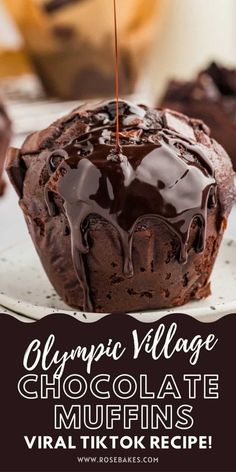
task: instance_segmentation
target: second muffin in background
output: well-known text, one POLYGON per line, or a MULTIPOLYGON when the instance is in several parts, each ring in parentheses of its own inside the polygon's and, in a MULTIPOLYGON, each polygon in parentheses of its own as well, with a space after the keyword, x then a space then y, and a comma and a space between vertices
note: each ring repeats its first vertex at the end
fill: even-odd
POLYGON ((210 277, 234 199, 233 171, 230 159, 221 146, 210 138, 208 129, 202 122, 168 110, 156 110, 142 106, 138 106, 119 100, 119 110, 121 151, 115 149, 116 106, 114 101, 103 103, 94 107, 77 108, 70 114, 54 123, 47 129, 29 136, 20 150, 12 149, 9 154, 8 174, 20 198, 20 204, 36 249, 48 276, 57 291, 66 303, 81 310, 101 312, 134 311, 163 308, 182 305, 192 299, 199 299, 210 295, 210 277))
POLYGON ((236 169, 236 69, 231 69, 212 63, 207 69, 200 72, 194 80, 190 81, 183 81, 173 80, 169 83, 161 103, 161 106, 173 109, 186 114, 191 117, 202 119, 210 128, 213 137, 225 148, 232 160, 235 171, 236 169))

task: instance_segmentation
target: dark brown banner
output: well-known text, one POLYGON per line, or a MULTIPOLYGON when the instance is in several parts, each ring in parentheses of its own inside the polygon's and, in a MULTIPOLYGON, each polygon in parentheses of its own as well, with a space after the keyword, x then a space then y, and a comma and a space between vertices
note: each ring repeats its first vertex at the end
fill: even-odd
POLYGON ((38 322, 28 324, 20 322, 7 315, 0 315, 1 409, 1 435, 0 472, 102 472, 106 471, 165 472, 236 472, 235 441, 236 409, 235 404, 236 315, 229 315, 214 323, 201 323, 186 315, 180 314, 166 317, 155 323, 142 323, 126 315, 108 316, 95 323, 82 323, 66 315, 51 315, 38 322))

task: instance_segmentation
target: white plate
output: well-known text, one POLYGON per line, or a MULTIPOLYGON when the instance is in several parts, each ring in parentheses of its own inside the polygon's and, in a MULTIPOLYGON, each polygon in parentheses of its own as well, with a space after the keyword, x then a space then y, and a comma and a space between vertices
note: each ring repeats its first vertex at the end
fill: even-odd
MULTIPOLYGON (((58 296, 49 282, 42 268, 33 246, 27 242, 6 249, 0 253, 0 305, 11 311, 35 320, 40 319, 49 314, 54 313, 63 313, 71 315, 84 322, 92 322, 108 315, 91 313, 83 313, 70 309, 58 296)), ((229 238, 225 238, 222 245, 212 276, 212 295, 206 299, 199 301, 194 301, 187 304, 182 307, 166 310, 160 310, 131 314, 141 321, 152 322, 168 314, 177 313, 185 313, 203 321, 214 321, 227 314, 236 312, 236 240, 229 238)))
POLYGON ((34 322, 34 320, 30 318, 23 316, 8 309, 0 305, 0 313, 1 315, 4 314, 10 315, 15 318, 19 320, 19 321, 28 322, 34 322))

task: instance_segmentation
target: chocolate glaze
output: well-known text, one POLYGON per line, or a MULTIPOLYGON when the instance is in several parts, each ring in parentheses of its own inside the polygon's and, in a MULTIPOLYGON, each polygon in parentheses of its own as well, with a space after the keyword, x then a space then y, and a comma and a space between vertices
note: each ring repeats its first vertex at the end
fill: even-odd
MULTIPOLYGON (((217 204, 217 187, 213 169, 205 146, 196 143, 192 128, 183 126, 175 131, 175 120, 171 124, 173 129, 161 127, 155 116, 143 107, 134 106, 122 101, 119 102, 120 130, 120 143, 122 148, 119 153, 116 148, 115 102, 111 101, 102 107, 102 112, 95 114, 87 132, 75 139, 58 151, 54 150, 48 157, 48 168, 51 176, 45 188, 45 200, 51 216, 56 215, 56 205, 52 196, 56 193, 64 200, 64 207, 70 227, 73 264, 84 293, 84 305, 86 310, 93 311, 93 306, 90 294, 89 283, 84 262, 84 254, 89 252, 88 226, 86 222, 89 215, 97 215, 111 224, 118 232, 122 247, 124 273, 126 277, 133 277, 132 244, 135 229, 140 221, 145 217, 161 219, 177 237, 179 242, 179 263, 186 263, 188 256, 188 241, 191 226, 194 220, 198 222, 198 235, 195 246, 196 253, 204 250, 206 241, 207 209, 217 204)), ((167 123, 175 118, 166 112, 165 117, 167 123)))
POLYGON ((8 157, 8 174, 20 198, 20 205, 23 211, 29 231, 46 272, 55 289, 67 304, 81 310, 93 309, 97 312, 130 311, 164 308, 182 305, 193 299, 205 298, 210 292, 209 278, 216 258, 222 237, 235 196, 232 165, 228 156, 220 145, 210 138, 208 128, 200 121, 169 110, 155 110, 119 101, 119 140, 122 151, 116 150, 116 101, 103 104, 77 108, 45 129, 28 137, 20 150, 10 149, 8 157))

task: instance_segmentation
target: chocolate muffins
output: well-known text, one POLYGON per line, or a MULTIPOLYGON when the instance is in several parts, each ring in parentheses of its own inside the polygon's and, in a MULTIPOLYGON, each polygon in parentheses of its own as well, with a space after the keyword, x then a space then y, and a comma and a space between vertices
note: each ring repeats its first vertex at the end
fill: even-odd
POLYGON ((232 160, 235 171, 236 169, 236 69, 228 69, 212 63, 207 69, 199 73, 194 80, 189 82, 171 81, 168 86, 162 101, 162 107, 172 108, 193 117, 197 117, 203 120, 210 127, 212 135, 226 150, 230 156, 232 160))
POLYGON ((39 256, 51 282, 66 303, 81 310, 101 312, 132 311, 163 308, 182 305, 191 300, 208 296, 210 292, 209 278, 214 264, 234 199, 233 171, 231 161, 221 146, 210 138, 208 128, 201 122, 169 110, 156 110, 119 100, 120 141, 121 150, 115 148, 116 138, 115 134, 116 112, 115 102, 111 101, 91 108, 79 108, 53 124, 47 129, 29 136, 20 150, 11 149, 9 153, 8 174, 20 198, 20 205, 39 256))
POLYGON ((0 100, 0 197, 3 195, 5 187, 5 183, 2 176, 4 169, 6 154, 7 149, 10 143, 11 133, 11 124, 7 114, 5 108, 1 99, 0 100))

